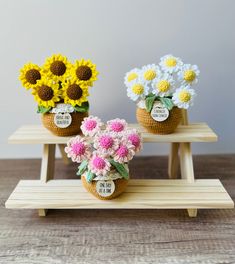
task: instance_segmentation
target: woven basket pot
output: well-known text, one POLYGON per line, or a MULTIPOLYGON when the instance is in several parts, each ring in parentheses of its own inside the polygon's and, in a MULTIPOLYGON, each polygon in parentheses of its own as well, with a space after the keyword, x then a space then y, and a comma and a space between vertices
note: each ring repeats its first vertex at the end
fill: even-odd
POLYGON ((64 128, 58 128, 54 122, 54 118, 55 114, 53 113, 46 113, 42 115, 42 122, 45 127, 55 135, 60 136, 71 136, 76 135, 81 133, 80 127, 82 122, 84 118, 88 116, 88 112, 83 113, 77 112, 72 112, 74 113, 70 113, 72 120, 71 124, 68 127, 64 128))
POLYGON ((152 118, 150 113, 145 110, 147 109, 137 108, 136 115, 137 120, 148 132, 156 134, 168 134, 173 133, 179 124, 182 118, 182 110, 176 107, 173 107, 171 111, 170 109, 169 116, 166 120, 161 122, 157 121, 156 121, 152 118))
POLYGON ((85 176, 81 176, 81 180, 83 185, 85 189, 97 198, 101 200, 109 200, 113 199, 117 197, 124 192, 128 184, 129 180, 123 179, 119 179, 113 180, 113 181, 115 185, 115 190, 110 196, 104 197, 100 195, 99 194, 96 190, 96 187, 97 181, 87 182, 85 176))

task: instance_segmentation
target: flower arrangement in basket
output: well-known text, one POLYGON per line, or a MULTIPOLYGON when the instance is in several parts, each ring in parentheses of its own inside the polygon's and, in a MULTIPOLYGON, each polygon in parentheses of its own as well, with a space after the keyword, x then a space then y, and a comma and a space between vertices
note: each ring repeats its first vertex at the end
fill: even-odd
POLYGON ((76 60, 74 64, 70 63, 65 56, 58 54, 47 58, 43 66, 41 67, 30 62, 24 65, 24 66, 20 71, 19 79, 21 80, 22 84, 27 90, 31 90, 35 100, 38 105, 38 113, 42 114, 42 121, 44 126, 53 133, 60 136, 70 136, 80 133, 80 125, 84 117, 88 116, 89 105, 88 100, 89 93, 88 88, 92 86, 95 80, 96 82, 98 73, 94 64, 89 60, 76 60))
POLYGON ((196 94, 192 86, 198 82, 199 70, 196 65, 184 64, 181 59, 171 55, 161 57, 159 65, 152 64, 146 65, 139 69, 135 68, 128 72, 125 76, 124 82, 127 87, 127 93, 128 97, 137 103, 137 108, 136 115, 138 122, 150 132, 158 134, 168 134, 174 132, 174 131, 180 122, 182 117, 182 113, 181 108, 186 109, 193 104, 193 101, 196 94))
POLYGON ((74 162, 80 163, 78 170, 77 175, 81 176, 82 183, 85 188, 96 197, 103 200, 112 199, 120 195, 125 189, 127 187, 129 176, 128 162, 132 159, 135 154, 140 151, 142 144, 141 137, 137 130, 128 128, 125 120, 119 118, 108 121, 105 127, 98 117, 88 116, 82 122, 81 129, 84 136, 77 136, 70 139, 65 148, 67 155, 74 162))

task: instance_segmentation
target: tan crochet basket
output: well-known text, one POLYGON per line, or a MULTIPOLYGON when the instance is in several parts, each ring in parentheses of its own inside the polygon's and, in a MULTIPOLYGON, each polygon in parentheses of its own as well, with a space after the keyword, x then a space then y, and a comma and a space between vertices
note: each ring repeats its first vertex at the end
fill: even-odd
POLYGON ((73 112, 75 113, 71 113, 72 121, 70 125, 66 128, 60 128, 56 126, 54 122, 54 118, 55 114, 53 113, 46 113, 42 115, 42 122, 44 126, 54 134, 58 136, 70 136, 79 134, 82 131, 80 130, 81 122, 82 122, 84 118, 88 116, 88 112, 83 113, 77 112, 73 112))
POLYGON ((88 192, 89 192, 97 198, 101 200, 109 200, 113 199, 117 197, 124 192, 128 184, 129 180, 123 179, 119 179, 113 180, 113 181, 115 185, 115 190, 110 196, 104 197, 100 196, 96 190, 96 185, 97 181, 93 181, 90 183, 86 180, 85 176, 81 176, 81 180, 83 185, 88 192))
POLYGON ((173 133, 179 124, 182 118, 182 110, 176 107, 172 107, 174 108, 169 112, 169 117, 164 121, 160 122, 156 121, 152 118, 150 113, 146 111, 146 109, 137 108, 136 115, 137 120, 142 126, 146 128, 147 131, 152 133, 159 134, 168 134, 173 133))

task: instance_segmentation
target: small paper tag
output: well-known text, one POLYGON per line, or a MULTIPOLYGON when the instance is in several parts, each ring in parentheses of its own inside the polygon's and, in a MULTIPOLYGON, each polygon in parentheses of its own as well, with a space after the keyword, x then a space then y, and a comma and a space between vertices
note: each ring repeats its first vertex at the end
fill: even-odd
POLYGON ((72 116, 68 113, 56 113, 54 117, 54 122, 57 127, 61 128, 65 128, 69 127, 72 121, 72 116))
POLYGON ((151 113, 151 117, 156 121, 161 122, 166 120, 169 116, 169 110, 160 102, 158 101, 154 103, 151 113))
POLYGON ((97 181, 96 186, 96 190, 99 195, 103 197, 107 197, 112 195, 114 193, 115 189, 115 185, 113 181, 112 180, 106 181, 104 181, 100 180, 102 181, 97 181))

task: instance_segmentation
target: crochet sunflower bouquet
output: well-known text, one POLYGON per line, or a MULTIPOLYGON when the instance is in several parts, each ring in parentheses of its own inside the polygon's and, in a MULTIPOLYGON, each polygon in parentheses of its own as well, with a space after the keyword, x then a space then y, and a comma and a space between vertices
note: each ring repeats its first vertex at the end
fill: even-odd
POLYGON ((120 195, 126 188, 129 178, 129 174, 128 163, 141 148, 142 144, 141 137, 137 130, 128 128, 126 120, 120 119, 109 120, 105 126, 98 117, 88 116, 82 122, 81 129, 84 136, 77 136, 69 140, 65 149, 66 154, 74 162, 80 163, 78 170, 77 175, 81 176, 81 180, 85 189, 99 199, 106 200, 112 199, 120 195))
POLYGON ((89 93, 88 88, 93 86, 94 81, 96 81, 98 73, 94 64, 89 60, 76 60, 74 64, 70 63, 65 56, 59 54, 48 57, 42 67, 32 63, 28 63, 21 69, 19 78, 25 88, 32 91, 34 98, 38 105, 38 113, 42 114, 42 122, 44 126, 54 134, 60 136, 70 136, 80 133, 80 128, 83 118, 88 116, 89 105, 88 100, 89 93))
POLYGON ((181 109, 187 109, 192 105, 196 94, 192 86, 197 83, 199 74, 200 73, 197 65, 184 64, 181 59, 171 55, 161 57, 159 65, 154 64, 144 65, 141 69, 135 68, 128 72, 125 76, 124 82, 127 88, 127 94, 137 105, 136 115, 138 122, 150 132, 157 134, 168 134, 173 132, 179 124, 182 118, 182 113, 181 109))

